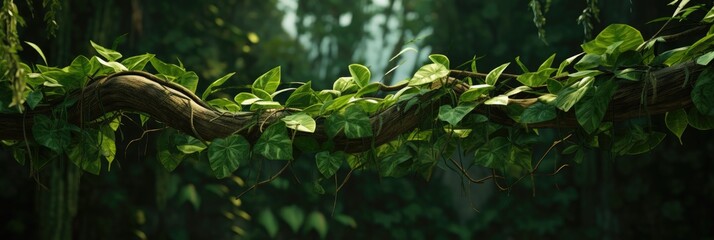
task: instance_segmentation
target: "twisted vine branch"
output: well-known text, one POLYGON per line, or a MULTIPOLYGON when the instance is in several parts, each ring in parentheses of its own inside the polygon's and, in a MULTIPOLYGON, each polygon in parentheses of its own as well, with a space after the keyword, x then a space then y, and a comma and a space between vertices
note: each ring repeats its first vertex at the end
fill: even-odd
MULTIPOLYGON (((189 91, 155 79, 147 73, 123 73, 102 78, 89 84, 82 90, 70 96, 79 102, 68 109, 69 122, 78 125, 97 119, 112 111, 132 111, 144 113, 169 126, 201 139, 209 140, 239 133, 254 142, 260 135, 260 125, 272 123, 293 112, 287 109, 255 112, 226 113, 212 109, 189 91)), ((659 114, 691 105, 691 86, 698 75, 705 67, 692 63, 688 63, 653 71, 640 81, 621 85, 614 97, 605 118, 606 121, 618 121, 641 116, 659 114)), ((343 135, 339 135, 333 139, 336 149, 348 152, 361 152, 369 149, 373 141, 375 146, 388 142, 403 133, 413 130, 425 119, 434 117, 425 115, 436 113, 439 106, 450 103, 447 95, 436 99, 435 91, 419 96, 422 103, 421 108, 415 107, 405 111, 401 103, 391 106, 371 117, 372 129, 379 129, 372 138, 349 139, 343 135)), ((21 114, 0 114, 0 139, 13 139, 18 140, 32 137, 30 128, 33 123, 33 116, 40 114, 49 114, 54 106, 46 106, 21 114)), ((551 128, 578 127, 573 112, 562 114, 555 120, 527 125, 533 128, 551 128)), ((492 121, 507 125, 517 124, 507 116, 503 110, 497 107, 479 107, 475 111, 488 116, 492 121)), ((319 125, 314 133, 297 133, 309 136, 319 141, 327 141, 327 136, 324 126, 319 125)), ((469 89, 462 84, 432 85, 437 88, 450 87, 457 95, 469 89)), ((528 106, 537 102, 536 98, 510 99, 509 104, 528 106)), ((464 72, 452 72, 451 77, 463 76, 464 72)), ((448 78, 448 82, 460 83, 453 78, 448 78)), ((516 75, 503 75, 506 79, 516 75)))

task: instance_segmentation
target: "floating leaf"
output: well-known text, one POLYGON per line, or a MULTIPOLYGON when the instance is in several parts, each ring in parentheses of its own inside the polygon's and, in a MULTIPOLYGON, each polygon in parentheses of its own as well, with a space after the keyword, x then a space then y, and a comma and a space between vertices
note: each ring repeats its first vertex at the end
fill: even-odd
POLYGON ((208 147, 208 157, 211 169, 217 178, 224 178, 232 175, 235 170, 237 170, 241 162, 247 162, 250 158, 250 144, 243 136, 237 135, 232 135, 225 138, 214 139, 212 143, 208 147))

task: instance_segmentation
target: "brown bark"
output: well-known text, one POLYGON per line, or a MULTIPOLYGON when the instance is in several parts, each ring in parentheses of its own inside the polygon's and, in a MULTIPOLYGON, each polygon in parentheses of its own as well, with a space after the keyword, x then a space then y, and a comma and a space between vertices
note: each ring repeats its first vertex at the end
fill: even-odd
MULTIPOLYGON (((109 112, 116 111, 133 111, 145 113, 171 127, 204 140, 210 140, 234 134, 240 134, 253 141, 257 140, 263 128, 285 116, 291 114, 291 110, 269 110, 258 112, 223 113, 205 107, 204 103, 198 102, 184 90, 148 78, 142 74, 124 74, 104 78, 91 83, 80 92, 72 95, 79 101, 68 110, 69 122, 78 125, 85 125, 109 112)), ((705 66, 690 63, 653 71, 641 81, 621 85, 614 97, 604 121, 619 121, 631 118, 659 114, 691 105, 691 85, 705 66), (684 85, 687 74, 689 79, 688 83, 684 85)), ((405 111, 402 103, 392 106, 371 117, 374 136, 370 138, 350 139, 341 134, 333 139, 336 149, 351 152, 367 151, 372 145, 377 146, 415 128, 424 121, 431 121, 441 105, 450 102, 448 94, 441 99, 434 99, 436 91, 420 96, 420 105, 405 111)), ((15 139, 32 138, 31 128, 35 114, 48 114, 52 107, 44 107, 21 114, 0 114, 0 139, 15 139)), ((551 121, 527 125, 532 128, 549 128, 578 127, 572 110, 551 121)), ((503 124, 516 125, 501 109, 494 107, 486 109, 481 106, 475 111, 488 115, 491 120, 503 124)), ((323 127, 319 125, 315 133, 300 133, 314 138, 320 142, 326 141, 327 137, 323 127)), ((534 98, 512 99, 510 103, 527 106, 536 102, 534 98)), ((458 94, 467 89, 461 84, 445 84, 458 94)), ((451 73, 453 77, 463 76, 463 72, 451 73)))

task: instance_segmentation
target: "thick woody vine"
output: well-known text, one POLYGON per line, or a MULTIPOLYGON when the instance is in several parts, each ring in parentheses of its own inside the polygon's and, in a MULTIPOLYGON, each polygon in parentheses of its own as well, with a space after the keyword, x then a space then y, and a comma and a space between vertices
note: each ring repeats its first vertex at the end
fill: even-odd
MULTIPOLYGON (((309 82, 288 84, 281 76, 280 66, 272 69, 256 79, 248 91, 236 93, 232 98, 218 97, 223 85, 234 73, 216 80, 198 96, 196 92, 199 79, 195 73, 147 54, 124 58, 120 52, 91 43, 99 56, 80 56, 63 68, 21 64, 25 86, 20 94, 12 94, 13 107, 2 106, 0 117, 0 137, 20 164, 28 162, 35 172, 51 159, 67 159, 89 173, 100 174, 103 164, 108 172, 116 155, 115 132, 132 119, 140 119, 142 125, 151 118, 169 127, 158 131, 157 158, 166 169, 173 170, 191 154, 208 161, 215 176, 221 178, 230 176, 242 165, 248 165, 253 159, 287 161, 283 169, 288 167, 297 151, 313 154, 316 168, 322 179, 336 178, 339 171, 347 172, 338 190, 355 170, 377 171, 381 176, 397 177, 416 173, 428 179, 439 162, 450 165, 474 184, 492 180, 502 189, 501 179, 511 179, 511 186, 526 177, 533 177, 544 158, 554 150, 579 164, 587 151, 597 148, 618 155, 640 154, 652 150, 667 135, 649 124, 626 120, 640 117, 663 118, 670 133, 679 139, 688 126, 705 131, 714 127, 714 71, 708 66, 714 57, 714 34, 711 10, 698 26, 682 33, 645 40, 639 31, 627 25, 617 24, 607 27, 593 40, 582 45, 583 53, 557 62, 554 54, 533 71, 515 58, 516 64, 507 63, 485 73, 478 72, 475 61, 467 69, 452 69, 448 57, 436 54, 409 79, 391 86, 373 81, 369 68, 359 64, 348 65, 350 76, 335 79, 332 89, 315 90, 309 82), (675 38, 696 37, 691 46, 654 51, 662 42, 675 38), (491 169, 492 174, 480 179, 467 173, 470 165, 491 169), (532 145, 545 141, 553 142, 544 155, 534 156, 532 145), (541 128, 564 128, 563 134, 553 137, 539 134, 541 128), (522 74, 503 73, 517 64, 522 74), (469 160, 452 158, 456 151, 469 160), (60 157, 47 159, 47 154, 60 157)), ((565 163, 549 174, 555 174, 569 163, 565 163)), ((262 182, 273 180, 282 171, 262 182)), ((32 45, 43 58, 42 50, 32 45)))

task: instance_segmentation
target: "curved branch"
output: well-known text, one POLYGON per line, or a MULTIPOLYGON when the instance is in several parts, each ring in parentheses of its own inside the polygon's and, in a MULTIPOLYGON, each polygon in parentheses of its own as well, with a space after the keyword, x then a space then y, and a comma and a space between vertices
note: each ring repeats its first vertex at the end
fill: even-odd
MULTIPOLYGON (((113 111, 133 111, 145 113, 171 127, 201 139, 209 140, 239 133, 254 142, 260 135, 260 126, 272 123, 292 113, 290 110, 267 110, 260 112, 224 113, 209 108, 189 92, 168 84, 153 80, 144 74, 124 74, 106 77, 91 83, 80 92, 74 93, 71 97, 78 99, 78 103, 68 109, 69 122, 78 125, 84 125, 113 111)), ((685 78, 694 79, 706 67, 690 63, 662 69, 652 72, 643 81, 621 85, 614 97, 605 119, 611 121, 619 121, 635 117, 662 113, 691 105, 690 93, 692 80, 685 84, 685 78)), ((391 106, 371 117, 372 127, 375 133, 372 138, 349 139, 342 135, 333 138, 336 149, 348 152, 360 152, 387 142, 404 133, 413 130, 426 119, 432 119, 440 106, 450 102, 449 95, 435 99, 436 90, 420 96, 421 105, 405 111, 402 103, 391 106)), ((33 132, 24 126, 32 126, 34 116, 38 114, 49 114, 54 105, 19 114, 0 114, 0 139, 18 139, 31 138, 33 132)), ((552 121, 528 125, 528 127, 578 127, 574 114, 569 112, 552 121)), ((508 125, 517 125, 505 113, 502 109, 492 107, 488 109, 476 109, 480 113, 488 115, 493 121, 508 125)), ((315 133, 297 133, 309 136, 319 141, 328 141, 324 126, 319 125, 315 133)), ((457 95, 468 89, 461 84, 435 84, 431 87, 450 87, 457 95)), ((512 99, 510 103, 527 106, 536 102, 534 98, 527 99, 512 99)))

